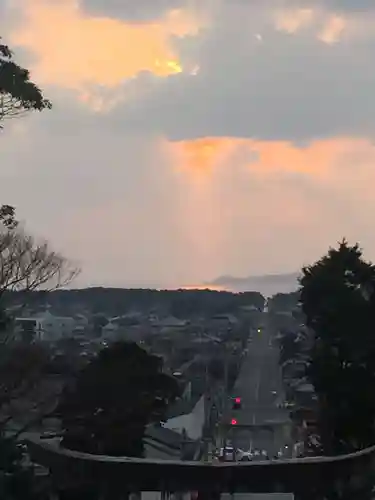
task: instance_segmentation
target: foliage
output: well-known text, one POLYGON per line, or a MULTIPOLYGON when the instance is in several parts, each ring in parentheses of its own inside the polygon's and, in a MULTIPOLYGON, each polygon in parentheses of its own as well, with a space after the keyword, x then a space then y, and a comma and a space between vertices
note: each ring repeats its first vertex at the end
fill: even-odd
POLYGON ((15 444, 13 439, 4 437, 4 435, 0 435, 0 498, 6 500, 37 500, 37 496, 34 491, 34 477, 32 468, 28 467, 23 464, 23 452, 21 448, 15 444))
POLYGON ((14 229, 18 226, 18 222, 15 217, 15 208, 9 205, 5 205, 0 206, 0 223, 2 223, 5 228, 10 229, 14 229))
POLYGON ((299 354, 299 344, 296 340, 296 335, 291 332, 286 332, 283 336, 280 343, 280 365, 287 361, 292 360, 297 358, 299 354))
MULTIPOLYGON (((236 313, 241 305, 255 305, 264 297, 256 292, 240 293, 222 292, 211 290, 166 290, 144 289, 129 289, 93 287, 84 289, 72 290, 58 290, 48 295, 48 303, 55 309, 60 309, 64 311, 74 308, 77 303, 81 304, 83 308, 90 310, 93 314, 108 316, 116 316, 133 311, 139 311, 159 314, 174 315, 178 312, 180 318, 188 318, 194 315, 198 317, 210 317, 216 314, 236 313)), ((41 292, 34 292, 29 294, 28 300, 36 306, 45 303, 45 295, 41 292)), ((21 294, 15 293, 6 293, 7 303, 16 305, 23 300, 21 294)), ((94 321, 99 324, 100 319, 94 321)))
POLYGON ((297 308, 299 300, 299 292, 283 293, 278 293, 271 297, 268 301, 268 307, 270 312, 276 312, 291 311, 297 308))
POLYGON ((214 358, 211 358, 208 364, 208 372, 211 377, 216 380, 223 380, 225 377, 225 360, 222 358, 216 357, 212 357, 214 358))
POLYGON ((317 393, 320 411, 318 421, 322 452, 326 454, 339 454, 375 444, 375 394, 372 389, 375 385, 375 266, 363 259, 361 250, 358 245, 351 246, 344 240, 339 245, 338 249, 330 249, 327 254, 311 266, 303 268, 303 274, 300 281, 301 287, 301 303, 307 326, 313 331, 315 338, 308 375, 317 393))
POLYGON ((162 359, 149 354, 134 343, 118 342, 100 352, 97 358, 84 368, 77 377, 74 386, 66 389, 57 408, 57 413, 61 416, 64 433, 62 445, 71 449, 97 454, 136 456, 143 456, 143 437, 147 423, 163 421, 167 407, 179 394, 179 387, 177 381, 162 371, 162 359))
POLYGON ((30 79, 30 75, 28 70, 23 68, 14 62, 13 53, 7 45, 2 44, 0 38, 0 122, 6 119, 13 118, 32 110, 41 111, 52 107, 50 101, 44 98, 42 92, 30 79))

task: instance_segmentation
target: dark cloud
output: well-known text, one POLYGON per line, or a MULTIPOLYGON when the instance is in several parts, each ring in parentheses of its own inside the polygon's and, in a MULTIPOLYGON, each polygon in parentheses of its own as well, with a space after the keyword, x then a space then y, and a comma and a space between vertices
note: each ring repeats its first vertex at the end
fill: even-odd
POLYGON ((374 136, 375 96, 375 71, 371 63, 375 47, 374 41, 358 44, 348 41, 331 46, 317 40, 315 33, 290 35, 277 32, 270 28, 262 30, 263 43, 258 42, 250 25, 246 31, 240 20, 232 24, 229 19, 208 36, 201 48, 200 73, 195 77, 181 74, 169 78, 147 97, 110 116, 119 126, 126 125, 133 129, 161 132, 174 139, 179 139, 206 136, 244 136, 262 139, 303 141, 337 135, 374 136))
POLYGON ((304 8, 308 7, 311 8, 322 7, 329 10, 333 10, 337 12, 341 12, 362 13, 367 12, 371 10, 375 11, 375 2, 372 0, 275 0, 276 4, 286 7, 299 8, 304 8))
POLYGON ((125 19, 131 21, 146 21, 159 18, 163 16, 167 12, 174 9, 178 9, 185 6, 187 2, 186 0, 81 0, 81 4, 85 11, 97 15, 103 15, 125 19))
MULTIPOLYGON (((348 11, 352 12, 361 13, 371 10, 375 10, 375 4, 373 0, 325 0, 320 3, 324 6, 329 9, 341 11, 348 11)), ((308 3, 312 6, 316 6, 317 2, 310 1, 306 3, 308 3)))
MULTIPOLYGON (((122 130, 127 133, 164 135, 172 140, 212 136, 251 137, 266 140, 290 140, 302 144, 311 140, 340 135, 373 137, 375 133, 374 117, 375 113, 375 71, 371 63, 375 47, 375 41, 369 37, 366 41, 344 39, 335 45, 327 45, 317 39, 317 31, 307 30, 291 35, 275 31, 270 21, 270 10, 246 5, 237 0, 237 3, 222 3, 215 12, 211 27, 195 38, 175 40, 177 52, 181 54, 195 53, 200 70, 197 76, 179 74, 160 80, 145 72, 131 83, 141 90, 138 98, 128 99, 98 121, 97 114, 87 115, 83 109, 75 112, 75 122, 87 127, 105 126, 107 130, 122 130)), ((60 113, 49 126, 58 133, 66 127, 60 113)), ((167 4, 149 1, 150 8, 167 4)), ((291 5, 291 1, 279 2, 275 0, 274 5, 291 5)), ((351 5, 348 0, 341 5, 351 5)), ((131 5, 129 0, 122 5, 131 5)), ((124 88, 125 98, 128 91, 124 88)))

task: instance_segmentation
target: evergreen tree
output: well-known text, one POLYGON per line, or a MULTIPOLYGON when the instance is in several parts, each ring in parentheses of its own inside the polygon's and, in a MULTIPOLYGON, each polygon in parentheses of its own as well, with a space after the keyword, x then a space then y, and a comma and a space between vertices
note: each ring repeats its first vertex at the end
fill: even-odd
POLYGON ((301 303, 307 326, 310 328, 315 338, 308 375, 317 393, 319 405, 318 425, 321 441, 321 453, 331 455, 349 452, 375 444, 375 336, 375 265, 364 260, 358 244, 350 246, 345 239, 339 245, 338 249, 330 249, 326 255, 311 266, 303 268, 301 280, 301 303))
POLYGON ((3 120, 16 117, 32 110, 40 111, 51 108, 51 103, 43 96, 42 92, 30 79, 30 75, 28 70, 18 65, 14 60, 13 53, 7 45, 2 44, 0 39, 0 125, 3 120))
POLYGON ((79 373, 73 387, 66 387, 56 412, 62 418, 63 436, 62 445, 68 448, 89 453, 123 456, 143 456, 143 439, 146 427, 150 422, 159 422, 164 419, 167 406, 179 396, 179 387, 175 378, 163 373, 162 359, 147 352, 134 343, 118 342, 100 352, 98 356, 79 373))

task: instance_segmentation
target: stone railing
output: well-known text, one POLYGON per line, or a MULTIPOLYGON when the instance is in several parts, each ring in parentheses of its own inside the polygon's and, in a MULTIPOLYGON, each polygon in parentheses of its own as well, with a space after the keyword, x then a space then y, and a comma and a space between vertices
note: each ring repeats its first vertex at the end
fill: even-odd
POLYGON ((142 459, 93 455, 73 451, 36 439, 29 439, 27 443, 32 460, 37 463, 49 468, 52 480, 58 489, 67 489, 95 484, 103 488, 107 483, 127 491, 167 491, 171 492, 196 491, 209 493, 228 492, 259 492, 263 493, 282 492, 290 492, 299 496, 307 491, 316 498, 333 488, 338 490, 348 485, 354 488, 360 488, 364 480, 373 469, 375 462, 375 446, 351 454, 332 457, 317 457, 244 463, 222 463, 212 464, 208 463, 142 459))

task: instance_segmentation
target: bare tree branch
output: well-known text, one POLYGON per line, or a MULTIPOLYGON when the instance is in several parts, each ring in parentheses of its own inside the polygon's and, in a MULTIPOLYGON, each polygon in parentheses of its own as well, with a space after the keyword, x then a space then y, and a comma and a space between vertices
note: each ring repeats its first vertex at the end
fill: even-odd
POLYGON ((39 242, 19 228, 11 229, 5 228, 3 232, 0 232, 0 297, 6 291, 32 291, 38 289, 49 291, 55 290, 63 287, 69 284, 79 273, 80 269, 67 259, 60 254, 53 251, 47 242, 39 242))

